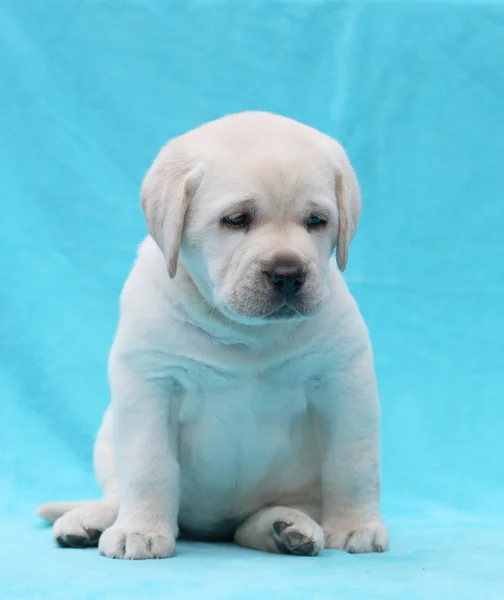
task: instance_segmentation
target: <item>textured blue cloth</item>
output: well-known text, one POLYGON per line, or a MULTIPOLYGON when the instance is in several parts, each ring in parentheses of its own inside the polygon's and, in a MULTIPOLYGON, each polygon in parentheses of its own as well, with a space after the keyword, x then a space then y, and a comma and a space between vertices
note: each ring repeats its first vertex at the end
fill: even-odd
POLYGON ((405 2, 231 1, 169 2, 165 0, 3 0, 0 11, 0 598, 52 599, 290 599, 503 600, 504 594, 504 3, 494 2, 405 2), (134 563, 107 560, 91 550, 61 550, 52 546, 50 533, 32 514, 39 502, 97 496, 91 469, 91 444, 107 402, 106 358, 117 321, 118 296, 145 228, 138 200, 140 179, 165 139, 213 118, 243 109, 267 109, 297 118, 338 137, 347 147, 361 182, 365 202, 361 226, 351 251, 347 279, 360 304, 373 338, 383 407, 384 512, 392 534, 392 550, 384 555, 353 556, 331 551, 316 559, 266 555, 229 546, 182 543, 175 559, 134 563))

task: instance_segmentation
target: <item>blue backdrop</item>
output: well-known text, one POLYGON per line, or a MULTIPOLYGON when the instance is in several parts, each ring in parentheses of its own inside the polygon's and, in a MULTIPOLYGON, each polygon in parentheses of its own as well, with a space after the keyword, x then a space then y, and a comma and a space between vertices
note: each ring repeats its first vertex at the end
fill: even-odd
POLYGON ((0 596, 7 598, 143 598, 210 599, 303 598, 471 600, 504 598, 504 114, 504 2, 455 2, 207 1, 117 0, 5 0, 0 3, 0 526, 0 596), (317 560, 265 555, 227 546, 182 543, 174 560, 133 563, 105 560, 94 550, 61 550, 52 546, 50 533, 32 514, 36 505, 47 500, 84 498, 98 494, 91 470, 91 442, 108 401, 106 358, 117 321, 119 293, 145 229, 137 195, 141 177, 166 139, 217 116, 246 109, 266 109, 297 118, 339 138, 347 148, 361 181, 364 203, 361 225, 351 252, 347 279, 360 304, 373 336, 383 408, 384 511, 393 536, 390 554, 357 557, 329 551, 317 560))

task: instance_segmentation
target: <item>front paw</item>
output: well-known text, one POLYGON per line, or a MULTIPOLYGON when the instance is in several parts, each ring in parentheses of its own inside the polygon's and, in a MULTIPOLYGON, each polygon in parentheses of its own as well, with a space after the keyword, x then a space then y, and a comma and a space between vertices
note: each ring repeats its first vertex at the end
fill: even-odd
POLYGON ((340 549, 352 553, 384 552, 388 549, 389 543, 389 535, 385 526, 381 520, 375 520, 366 522, 340 522, 333 525, 325 525, 323 528, 325 536, 326 548, 333 549, 340 549))
POLYGON ((99 540, 99 554, 112 558, 127 559, 134 560, 166 558, 173 556, 175 552, 175 536, 169 534, 164 531, 156 531, 155 528, 142 526, 124 527, 114 525, 104 531, 99 540))

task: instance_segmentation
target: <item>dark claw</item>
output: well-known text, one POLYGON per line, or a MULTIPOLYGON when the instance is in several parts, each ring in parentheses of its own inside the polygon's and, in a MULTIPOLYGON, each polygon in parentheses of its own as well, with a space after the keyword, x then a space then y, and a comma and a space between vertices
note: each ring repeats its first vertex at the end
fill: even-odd
POLYGON ((292 523, 283 521, 277 521, 273 523, 273 529, 276 534, 280 536, 284 530, 288 527, 292 525, 292 523))
POLYGON ((70 547, 77 548, 83 548, 87 546, 89 542, 88 538, 81 536, 80 536, 69 535, 65 536, 66 541, 70 547))
POLYGON ((95 529, 87 529, 88 537, 89 535, 88 545, 93 545, 97 543, 102 533, 103 532, 95 529))
POLYGON ((66 541, 64 537, 60 536, 56 538, 56 542, 58 546, 62 548, 66 548, 70 547, 68 543, 66 541))
POLYGON ((277 549, 279 553, 284 554, 290 554, 291 552, 283 542, 281 542, 274 538, 274 541, 277 549))
MULTIPOLYGON (((344 549, 347 550, 347 547, 350 540, 355 533, 355 531, 351 531, 348 535, 343 546, 344 549)), ((352 551, 348 551, 351 553, 352 553, 352 551)))
POLYGON ((288 542, 290 547, 294 549, 298 547, 300 545, 306 542, 306 536, 297 531, 294 530, 287 533, 288 542))
POLYGON ((303 544, 292 549, 292 553, 298 555, 305 556, 309 556, 313 555, 314 549, 314 545, 313 540, 309 540, 303 544))

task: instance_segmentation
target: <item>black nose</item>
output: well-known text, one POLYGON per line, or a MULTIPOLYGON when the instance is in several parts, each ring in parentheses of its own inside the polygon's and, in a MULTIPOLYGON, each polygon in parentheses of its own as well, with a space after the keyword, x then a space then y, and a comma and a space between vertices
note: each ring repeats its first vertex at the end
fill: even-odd
POLYGON ((275 289, 279 292, 285 295, 290 295, 296 293, 303 285, 305 281, 305 276, 303 270, 300 265, 294 264, 284 263, 282 264, 277 264, 268 274, 270 281, 275 289))

